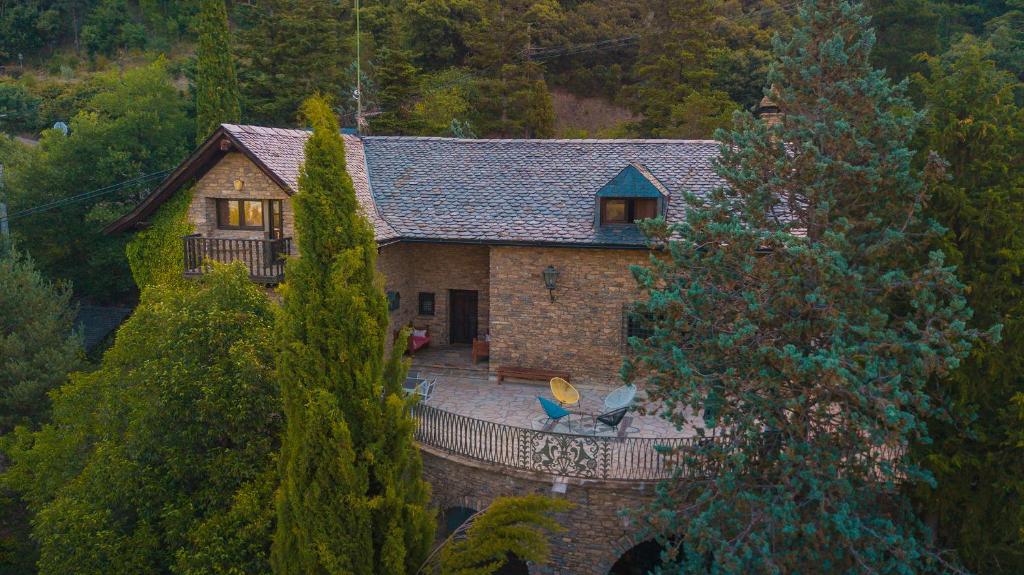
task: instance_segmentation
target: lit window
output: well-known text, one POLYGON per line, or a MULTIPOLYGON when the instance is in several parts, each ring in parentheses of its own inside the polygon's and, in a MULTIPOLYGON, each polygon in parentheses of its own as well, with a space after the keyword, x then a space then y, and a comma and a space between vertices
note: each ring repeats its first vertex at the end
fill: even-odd
POLYGON ((603 219, 604 223, 627 223, 627 201, 623 199, 610 199, 604 201, 604 215, 603 219))
POLYGON ((248 227, 263 226, 263 204, 259 201, 244 201, 243 203, 245 215, 245 225, 248 227))
POLYGON ((217 211, 218 227, 222 229, 256 229, 260 230, 264 229, 263 202, 259 200, 217 200, 217 211))
POLYGON ((601 203, 601 224, 630 224, 645 219, 653 218, 657 216, 658 207, 657 200, 652 198, 602 198, 601 203))

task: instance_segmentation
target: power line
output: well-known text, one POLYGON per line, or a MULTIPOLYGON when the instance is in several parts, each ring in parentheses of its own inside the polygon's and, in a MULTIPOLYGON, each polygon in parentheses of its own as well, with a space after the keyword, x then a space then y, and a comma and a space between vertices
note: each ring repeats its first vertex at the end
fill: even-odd
MULTIPOLYGON (((638 33, 633 35, 619 37, 581 44, 547 48, 536 48, 523 52, 531 60, 541 62, 564 56, 568 56, 590 52, 607 50, 626 47, 637 42, 645 34, 638 33)), ((787 4, 765 7, 743 14, 738 17, 729 17, 722 15, 718 15, 719 18, 735 22, 741 22, 759 16, 769 14, 778 10, 783 13, 790 13, 798 9, 801 3, 800 1, 794 1, 787 4)))
POLYGON ((9 215, 7 221, 12 220, 57 208, 120 191, 130 186, 135 185, 161 178, 173 170, 169 169, 155 172, 98 189, 24 209, 9 215))

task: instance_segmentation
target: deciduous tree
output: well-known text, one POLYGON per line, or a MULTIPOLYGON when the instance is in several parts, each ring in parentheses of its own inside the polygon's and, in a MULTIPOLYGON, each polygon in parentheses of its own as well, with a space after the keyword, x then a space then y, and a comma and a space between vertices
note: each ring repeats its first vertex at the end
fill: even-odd
POLYGON ((19 492, 33 514, 32 535, 41 550, 38 565, 40 574, 180 573, 199 562, 211 572, 236 573, 235 566, 246 566, 249 572, 267 572, 271 531, 273 470, 281 426, 279 395, 273 377, 272 308, 264 292, 251 282, 243 265, 214 270, 196 283, 151 285, 95 371, 75 373, 68 384, 53 393, 53 418, 37 432, 19 429, 9 453, 14 466, 3 476, 3 485, 19 492), (252 501, 252 491, 268 494, 260 501, 252 501), (218 554, 227 547, 231 556, 218 554))

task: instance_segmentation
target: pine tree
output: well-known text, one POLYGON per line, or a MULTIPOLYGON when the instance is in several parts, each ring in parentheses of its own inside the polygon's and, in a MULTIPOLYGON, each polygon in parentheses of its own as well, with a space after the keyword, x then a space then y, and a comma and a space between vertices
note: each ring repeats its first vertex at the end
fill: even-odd
POLYGON ((248 117, 255 121, 277 126, 297 125, 299 105, 307 95, 316 92, 347 98, 348 64, 354 60, 354 43, 347 40, 355 35, 347 35, 344 23, 350 19, 349 3, 326 0, 267 0, 259 3, 239 7, 242 19, 247 21, 248 27, 241 35, 243 49, 240 53, 239 74, 248 117))
POLYGON ((642 37, 636 68, 637 83, 630 88, 632 109, 643 117, 637 124, 640 135, 647 137, 709 138, 716 128, 727 125, 735 106, 726 93, 711 86, 716 75, 710 63, 726 49, 724 43, 713 34, 714 14, 710 0, 648 0, 648 7, 652 15, 649 28, 642 37))
POLYGON ((419 133, 411 112, 418 84, 417 79, 418 71, 412 63, 412 54, 401 45, 401 32, 396 23, 392 25, 387 44, 379 51, 376 69, 377 101, 381 112, 370 121, 375 134, 402 134, 419 133))
POLYGON ((443 543, 440 552, 440 575, 488 575, 498 572, 507 563, 510 556, 541 566, 549 560, 551 547, 548 534, 563 532, 565 528, 551 516, 556 513, 568 511, 574 505, 563 499, 554 499, 540 495, 529 495, 520 497, 499 497, 483 512, 471 519, 462 537, 451 537, 443 543))
POLYGON ((634 271, 646 296, 637 309, 653 326, 650 338, 631 340, 634 354, 623 367, 627 380, 645 379, 650 400, 663 405, 662 415, 681 427, 701 412, 714 439, 677 453, 681 466, 708 470, 707 480, 667 482, 647 517, 671 549, 670 560, 684 573, 923 573, 958 569, 928 545, 927 534, 900 491, 901 484, 929 480, 906 453, 911 443, 927 441, 926 419, 937 410, 926 389, 929 378, 948 374, 966 356, 977 333, 965 326, 970 315, 959 282, 939 251, 925 254, 920 248, 935 231, 921 218, 927 182, 936 177, 934 165, 923 176, 912 169, 908 142, 920 118, 900 90, 869 64, 873 35, 860 5, 843 0, 805 0, 792 37, 775 45, 778 62, 769 77, 785 119, 774 127, 741 113, 731 132, 718 132, 723 145, 716 169, 726 184, 706 199, 691 198, 684 224, 644 226, 663 249, 634 271))
POLYGON ((71 302, 71 287, 63 283, 54 284, 46 280, 29 257, 11 248, 7 249, 0 243, 0 281, 0 388, 0 435, 8 433, 17 425, 35 428, 49 420, 50 406, 49 393, 63 383, 71 372, 82 364, 82 341, 74 331, 75 306, 71 302))
POLYGON ((948 161, 950 178, 939 185, 927 211, 948 229, 944 246, 967 286, 974 324, 980 328, 1002 323, 1004 339, 977 347, 960 370, 938 384, 938 392, 952 400, 956 419, 933 423, 935 442, 924 454, 937 479, 937 489, 920 489, 926 513, 936 521, 941 542, 957 549, 967 566, 978 574, 1024 573, 1024 401, 1024 158, 1024 110, 1015 103, 1014 90, 1022 87, 1011 73, 997 68, 992 46, 967 36, 944 55, 927 59, 928 75, 917 80, 927 103, 928 117, 919 135, 919 149, 936 152, 948 161))
POLYGON ((279 329, 282 338, 277 370, 283 393, 287 426, 281 456, 281 486, 277 496, 278 521, 271 560, 276 574, 337 573, 367 574, 415 572, 424 558, 432 536, 433 517, 427 512, 428 488, 420 476, 421 462, 412 435, 414 426, 400 388, 405 369, 401 361, 401 346, 395 346, 389 360, 385 361, 385 342, 388 325, 387 305, 375 268, 376 246, 370 225, 360 213, 351 180, 345 169, 344 145, 336 120, 325 100, 317 96, 306 101, 302 110, 314 130, 305 147, 305 161, 299 175, 299 192, 294 199, 296 225, 302 238, 300 256, 288 262, 279 329))
POLYGON ((551 98, 540 64, 531 60, 526 52, 535 38, 549 29, 562 18, 561 6, 551 0, 520 0, 506 1, 486 0, 481 3, 481 19, 465 26, 464 39, 470 52, 466 62, 477 71, 478 78, 473 85, 479 93, 475 99, 476 113, 473 123, 483 135, 505 137, 527 137, 542 138, 551 137, 554 132, 554 116, 551 98))
POLYGON ((195 88, 196 92, 196 103, 197 143, 201 143, 222 123, 237 123, 241 116, 239 100, 239 90, 232 56, 228 26, 227 11, 223 0, 201 0, 196 25, 198 36, 195 88))

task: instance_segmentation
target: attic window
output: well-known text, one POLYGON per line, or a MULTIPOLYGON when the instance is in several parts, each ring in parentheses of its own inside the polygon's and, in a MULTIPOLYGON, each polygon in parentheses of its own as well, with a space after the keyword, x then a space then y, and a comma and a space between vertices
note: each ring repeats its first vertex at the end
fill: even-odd
POLYGON ((653 218, 657 216, 658 208, 658 200, 651 198, 601 198, 601 224, 631 224, 643 219, 653 218))
POLYGON ((628 225, 644 219, 654 218, 664 212, 668 196, 668 190, 644 165, 635 162, 627 165, 614 177, 597 191, 595 209, 595 223, 599 225, 628 225))

